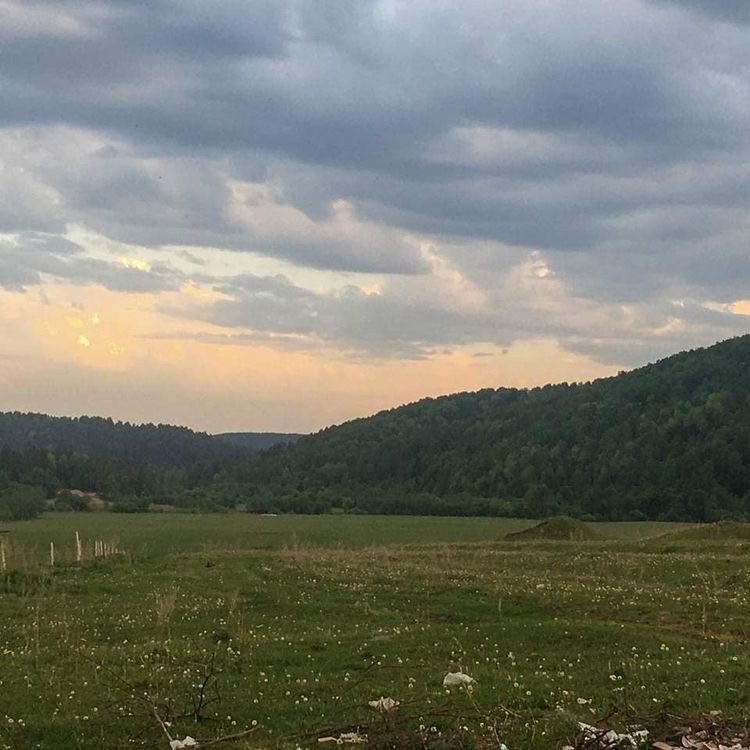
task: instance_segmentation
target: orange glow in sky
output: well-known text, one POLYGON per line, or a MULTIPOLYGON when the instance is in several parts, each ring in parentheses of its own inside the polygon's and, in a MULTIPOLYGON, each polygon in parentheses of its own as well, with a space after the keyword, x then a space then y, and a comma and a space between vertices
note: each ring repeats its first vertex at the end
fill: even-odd
POLYGON ((691 0, 574 3, 527 0, 449 2, 373 0, 340 4, 274 0, 267 2, 185 2, 185 12, 165 13, 163 3, 0 1, 3 97, 0 113, 0 408, 178 423, 211 431, 308 431, 428 396, 481 388, 585 381, 747 333, 750 321, 747 193, 750 186, 750 92, 750 3, 691 0))
POLYGON ((178 423, 209 431, 238 430, 308 431, 424 397, 485 387, 534 385, 556 380, 581 380, 611 374, 614 370, 587 358, 562 352, 550 338, 527 341, 503 350, 492 347, 462 347, 422 359, 361 359, 347 357, 330 346, 304 352, 275 347, 266 343, 237 344, 196 341, 196 334, 221 332, 220 328, 166 315, 159 309, 185 300, 212 301, 217 294, 186 286, 179 291, 161 295, 117 293, 92 286, 83 287, 50 283, 41 291, 0 292, 0 314, 5 322, 5 356, 0 359, 0 409, 41 411, 58 415, 97 414, 124 420, 178 423))

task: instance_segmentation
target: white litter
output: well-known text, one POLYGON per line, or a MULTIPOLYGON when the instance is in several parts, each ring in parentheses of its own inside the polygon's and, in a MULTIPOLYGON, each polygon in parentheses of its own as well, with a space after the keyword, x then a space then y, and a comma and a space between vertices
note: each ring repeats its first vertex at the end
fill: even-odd
POLYGON ((357 732, 348 732, 346 733, 341 733, 338 737, 328 736, 319 738, 318 743, 323 744, 334 743, 338 745, 347 744, 363 744, 367 742, 367 735, 362 735, 357 732))
POLYGON ((462 672, 448 672, 443 679, 443 687, 460 687, 471 688, 476 684, 476 680, 470 676, 462 672))
POLYGON ((174 739, 170 741, 170 750, 182 750, 185 748, 189 748, 198 747, 199 745, 198 741, 190 736, 187 736, 183 739, 174 739))
POLYGON ((368 705, 372 708, 380 713, 388 713, 396 709, 400 705, 399 702, 389 697, 381 697, 377 700, 369 701, 368 705))
POLYGON ((590 743, 598 743, 599 748, 624 748, 628 747, 634 750, 642 747, 647 743, 649 734, 648 730, 642 729, 632 730, 627 733, 618 733, 613 730, 603 730, 591 725, 585 723, 579 722, 579 726, 584 740, 590 743))

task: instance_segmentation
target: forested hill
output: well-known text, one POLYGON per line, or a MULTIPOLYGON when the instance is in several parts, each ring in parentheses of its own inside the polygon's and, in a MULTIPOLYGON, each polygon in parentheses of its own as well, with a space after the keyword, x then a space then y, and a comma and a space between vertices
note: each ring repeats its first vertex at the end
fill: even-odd
POLYGON ((124 511, 144 511, 152 504, 211 510, 231 508, 236 500, 214 481, 222 470, 246 463, 252 453, 270 445, 297 436, 246 433, 220 437, 168 425, 137 425, 96 417, 59 418, 40 414, 12 412, 0 414, 0 519, 34 517, 50 504, 61 510, 80 509, 88 504, 65 490, 76 490, 97 493, 110 502, 112 509, 124 511))
POLYGON ((235 460, 245 457, 248 452, 239 446, 229 444, 205 433, 194 432, 188 428, 153 424, 135 425, 98 417, 52 417, 41 414, 13 412, 0 414, 0 448, 21 451, 32 449, 43 449, 55 452, 80 453, 95 457, 132 463, 183 468, 198 462, 235 460))
POLYGON ((225 479, 259 498, 273 497, 281 510, 311 502, 371 512, 409 512, 492 513, 543 516, 561 512, 597 518, 668 518, 705 521, 722 516, 747 516, 750 511, 750 335, 680 354, 637 370, 586 384, 560 384, 527 390, 497 389, 424 400, 301 438, 293 445, 271 449, 225 479))
POLYGON ((31 518, 38 514, 51 503, 59 510, 81 509, 88 505, 64 490, 76 490, 98 493, 111 503, 113 510, 132 511, 145 510, 153 503, 216 510, 220 500, 208 489, 219 471, 248 460, 251 452, 246 448, 231 445, 204 433, 196 433, 186 428, 152 424, 134 425, 96 417, 62 418, 14 412, 0 414, 0 519, 31 518))

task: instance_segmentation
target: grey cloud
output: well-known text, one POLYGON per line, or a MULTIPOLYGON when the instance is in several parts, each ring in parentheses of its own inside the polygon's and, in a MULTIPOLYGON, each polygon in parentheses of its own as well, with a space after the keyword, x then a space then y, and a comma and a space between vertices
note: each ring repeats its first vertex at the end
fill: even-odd
MULTIPOLYGON (((227 175, 215 161, 183 155, 160 155, 145 159, 126 145, 102 144, 102 137, 62 128, 34 136, 7 138, 17 143, 14 167, 18 174, 50 186, 56 197, 55 212, 119 242, 152 247, 176 245, 216 247, 279 257, 316 268, 391 273, 421 273, 426 269, 417 246, 404 241, 403 233, 392 228, 367 224, 347 202, 328 202, 313 214, 287 204, 283 191, 266 188, 262 182, 243 186, 242 194, 234 194, 227 175), (59 154, 72 144, 79 155, 74 165, 59 173, 59 154)), ((13 224, 9 229, 39 229, 32 220, 18 226, 13 224)))
POLYGON ((750 24, 750 7, 745 0, 649 0, 655 3, 696 11, 711 18, 741 24, 750 24))
POLYGON ((147 271, 129 267, 117 263, 88 257, 82 248, 64 238, 34 234, 21 234, 17 238, 0 243, 0 286, 15 291, 22 291, 28 287, 40 285, 44 275, 82 285, 97 284, 113 291, 128 292, 158 292, 176 289, 183 280, 182 274, 164 265, 153 267, 147 271))
POLYGON ((421 172, 425 166, 412 156, 426 137, 467 121, 546 130, 576 129, 626 141, 647 141, 669 150, 716 142, 715 128, 707 131, 685 114, 683 73, 677 65, 687 62, 684 40, 675 39, 672 27, 651 26, 648 14, 634 2, 627 3, 627 13, 606 13, 585 2, 580 18, 548 8, 546 17, 531 5, 510 3, 505 11, 493 3, 473 2, 459 12, 453 3, 416 3, 387 19, 387 3, 358 2, 334 13, 319 4, 289 1, 272 4, 224 2, 211 7, 228 39, 216 34, 208 13, 188 4, 181 15, 159 4, 151 8, 101 2, 93 13, 73 3, 73 13, 82 14, 83 33, 60 36, 8 34, 3 44, 9 105, 4 112, 10 122, 65 122, 193 148, 265 148, 306 161, 397 172, 421 172), (252 29, 268 42, 268 48, 243 38, 237 29, 252 29), (32 101, 27 92, 30 82, 47 91, 32 101), (217 59, 216 51, 234 50, 238 59, 217 59), (62 87, 50 90, 50 84, 62 74, 62 87), (186 59, 180 54, 185 46, 192 52, 186 59))
POLYGON ((14 291, 22 291, 28 287, 38 285, 41 279, 39 273, 29 268, 19 267, 13 258, 6 257, 0 252, 0 287, 7 290, 14 291))
MULTIPOLYGON (((732 315, 706 321, 678 313, 689 333, 651 335, 672 313, 670 299, 728 302, 745 294, 749 277, 746 207, 750 188, 750 80, 750 17, 745 0, 623 0, 617 3, 586 0, 573 6, 516 0, 510 2, 426 0, 404 3, 374 0, 219 2, 146 3, 31 0, 10 4, 11 22, 0 24, 0 123, 6 127, 0 154, 7 166, 0 184, 0 231, 61 231, 66 223, 77 222, 115 240, 157 248, 205 246, 267 255, 317 269, 412 275, 411 281, 388 284, 380 297, 352 289, 321 295, 274 280, 234 280, 224 289, 231 299, 210 309, 213 322, 255 330, 236 335, 309 336, 365 351, 422 354, 431 347, 555 334, 577 350, 641 352, 734 330, 743 320, 732 315), (508 275, 532 251, 539 251, 568 296, 559 303, 583 309, 602 328, 585 337, 582 326, 535 308, 505 289, 508 275), (442 290, 420 248, 423 242, 485 297, 487 309, 459 310, 428 299, 442 290), (638 309, 643 325, 618 318, 621 306, 638 309), (706 24, 706 16, 731 23, 706 24)), ((30 284, 38 273, 63 273, 129 289, 145 282, 144 276, 57 254, 40 263, 2 272, 11 288, 30 284)), ((166 268, 146 280, 160 288, 176 282, 166 268)))
MULTIPOLYGON (((229 298, 215 302, 206 309, 166 310, 171 313, 198 317, 226 329, 246 329, 237 334, 217 334, 215 340, 254 343, 262 339, 274 338, 281 343, 285 337, 306 337, 311 341, 340 347, 351 352, 390 357, 397 356, 421 357, 438 344, 466 342, 477 333, 469 324, 466 316, 436 304, 404 298, 396 292, 383 297, 349 286, 330 293, 317 292, 295 285, 283 276, 269 277, 242 275, 216 288, 229 298)), ((297 349, 303 345, 295 338, 289 338, 297 349)))
POLYGON ((493 293, 481 292, 478 287, 457 286, 449 273, 441 282, 429 277, 407 285, 394 281, 374 293, 351 285, 325 293, 298 286, 283 276, 267 277, 245 275, 229 279, 216 287, 224 297, 208 306, 165 309, 169 314, 200 319, 220 329, 193 337, 205 342, 236 345, 266 343, 282 348, 303 349, 337 348, 352 357, 381 358, 420 358, 466 344, 487 344, 505 348, 520 340, 552 335, 569 351, 590 355, 610 364, 636 365, 684 347, 696 346, 741 333, 748 319, 719 307, 710 307, 695 299, 662 300, 658 296, 631 306, 612 301, 606 307, 575 296, 547 269, 537 254, 519 261, 510 261, 503 272, 497 271, 492 278, 493 293))
POLYGON ((83 258, 72 262, 61 262, 57 259, 50 259, 44 264, 40 264, 40 272, 82 284, 98 284, 113 291, 128 292, 159 292, 178 289, 182 275, 166 267, 153 267, 148 271, 119 266, 113 263, 87 258, 83 258))
POLYGON ((269 0, 255 0, 251 3, 231 0, 208 4, 199 0, 182 0, 179 8, 164 0, 147 3, 125 2, 110 0, 94 4, 79 0, 26 0, 4 9, 6 23, 0 31, 4 61, 14 72, 34 76, 40 73, 52 75, 65 82, 108 79, 125 80, 159 71, 149 71, 149 64, 165 57, 190 60, 197 58, 275 57, 283 52, 288 40, 288 14, 285 4, 269 0))

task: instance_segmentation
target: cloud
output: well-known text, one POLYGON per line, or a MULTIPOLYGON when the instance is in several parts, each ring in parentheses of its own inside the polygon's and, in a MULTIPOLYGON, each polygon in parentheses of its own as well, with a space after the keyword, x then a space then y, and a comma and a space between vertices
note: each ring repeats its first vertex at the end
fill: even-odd
MULTIPOLYGON (((215 298, 161 308, 163 312, 177 317, 201 320, 215 328, 198 334, 160 332, 159 338, 190 339, 225 346, 268 344, 280 349, 316 352, 338 350, 353 358, 396 359, 421 359, 469 345, 493 346, 495 350, 537 338, 542 329, 570 351, 590 356, 611 365, 636 365, 680 349, 739 334, 746 325, 746 318, 728 307, 708 304, 699 298, 663 299, 657 295, 627 303, 614 300, 606 304, 584 297, 553 271, 540 253, 509 253, 507 265, 484 270, 482 285, 468 278, 443 258, 451 253, 429 248, 425 251, 432 264, 431 273, 416 277, 393 277, 372 288, 348 284, 328 291, 306 289, 283 276, 239 275, 217 283, 215 298)), ((494 258, 500 248, 486 248, 488 258, 494 258)))
POLYGON ((583 0, 573 6, 535 1, 355 0, 327 3, 293 0, 156 3, 8 0, 1 4, 0 231, 22 238, 0 249, 0 285, 16 291, 54 277, 126 292, 174 290, 188 278, 180 263, 203 263, 198 281, 222 297, 209 304, 168 308, 222 328, 213 335, 238 342, 267 337, 284 347, 318 343, 362 356, 424 357, 441 348, 555 336, 564 346, 612 361, 638 362, 640 357, 740 331, 746 319, 708 306, 741 299, 750 277, 746 199, 750 186, 750 18, 745 1, 583 0), (92 248, 32 247, 42 237, 69 238, 71 226, 84 227, 106 242, 148 249, 150 271, 116 263, 115 256, 92 248), (234 252, 329 274, 328 284, 213 267, 211 250, 234 252), (350 278, 369 273, 372 285, 350 278))
POLYGON ((21 292, 27 287, 40 285, 46 276, 83 285, 97 284, 113 291, 151 293, 177 289, 183 280, 182 274, 167 266, 146 267, 138 263, 129 263, 123 258, 110 261, 87 256, 83 248, 60 236, 23 233, 19 235, 0 236, 0 287, 21 292))
POLYGON ((750 8, 744 0, 650 0, 652 2, 697 12, 714 19, 737 24, 750 24, 750 8))
POLYGON ((388 227, 359 219, 349 201, 339 200, 331 204, 329 214, 314 220, 298 209, 284 202, 281 196, 262 184, 236 183, 233 187, 233 215, 246 228, 254 246, 266 253, 318 268, 333 268, 346 271, 400 273, 420 273, 428 268, 421 255, 419 243, 388 227))
POLYGON ((48 185, 51 196, 41 223, 36 212, 12 209, 5 223, 0 209, 0 231, 63 231, 66 224, 77 223, 118 242, 155 247, 178 245, 221 248, 273 256, 316 268, 363 272, 422 273, 426 268, 417 243, 401 231, 358 216, 350 201, 336 200, 321 207, 314 217, 289 202, 279 184, 231 180, 214 161, 183 156, 142 157, 128 145, 116 145, 99 135, 60 127, 50 130, 27 132, 14 129, 0 134, 0 148, 15 171, 25 178, 20 189, 10 183, 17 204, 27 191, 32 205, 36 184, 48 185), (56 167, 72 146, 78 155, 75 166, 60 173, 56 167))

